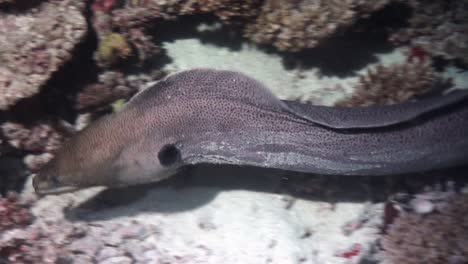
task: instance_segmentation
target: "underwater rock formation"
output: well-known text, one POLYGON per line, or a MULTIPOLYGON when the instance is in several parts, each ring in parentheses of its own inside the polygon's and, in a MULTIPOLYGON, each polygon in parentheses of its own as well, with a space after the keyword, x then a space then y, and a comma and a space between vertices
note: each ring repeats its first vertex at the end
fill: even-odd
POLYGON ((247 25, 245 35, 256 43, 263 43, 272 44, 280 50, 287 51, 298 51, 316 46, 325 39, 329 37, 336 32, 344 29, 353 24, 356 20, 365 16, 383 7, 390 1, 386 0, 371 1, 361 0, 339 1, 341 0, 329 1, 301 0, 297 1, 288 1, 266 0, 261 9, 260 13, 254 23, 247 25))
POLYGON ((147 1, 143 4, 138 5, 129 3, 123 8, 112 11, 112 24, 124 31, 129 28, 148 27, 157 19, 174 19, 178 16, 211 13, 225 23, 239 23, 245 25, 245 36, 256 43, 271 44, 280 50, 291 51, 297 51, 314 47, 337 31, 345 29, 359 19, 383 7, 392 0, 369 1, 365 0, 339 1, 315 1, 311 0, 287 1, 268 0, 263 2, 258 0, 240 1, 225 0, 221 1, 203 0, 197 0, 187 1, 175 0, 173 1, 147 1))
POLYGON ((135 74, 126 74, 116 71, 105 71, 98 75, 98 81, 89 85, 85 86, 83 90, 78 95, 76 100, 75 107, 78 111, 98 109, 120 99, 127 99, 147 83, 162 78, 165 74, 161 71, 156 70, 149 73, 135 74))
POLYGON ((373 69, 368 70, 365 74, 359 76, 359 81, 352 96, 336 103, 337 106, 347 106, 345 107, 393 104, 400 103, 409 100, 416 96, 422 95, 430 91, 434 88, 434 84, 442 79, 428 63, 416 61, 417 62, 409 62, 402 64, 395 64, 387 67, 382 65, 378 65, 373 69))
POLYGON ((54 128, 50 125, 40 123, 29 128, 27 128, 23 125, 18 123, 6 122, 1 125, 1 129, 3 133, 3 135, 7 138, 10 145, 16 148, 28 151, 41 152, 51 152, 57 150, 60 146, 63 141, 63 136, 54 128))
POLYGON ((467 190, 457 193, 453 191, 429 190, 426 192, 418 195, 411 200, 411 207, 404 209, 400 209, 399 214, 388 227, 385 235, 381 238, 382 256, 385 260, 384 263, 406 263, 410 264, 417 263, 468 263, 468 216, 466 213, 468 209, 468 194, 467 190))
POLYGON ((260 0, 248 0, 244 1, 228 0, 217 1, 215 0, 180 0, 160 1, 150 0, 137 4, 132 4, 139 1, 129 1, 123 8, 114 10, 112 16, 112 24, 124 29, 151 25, 156 19, 174 19, 180 16, 207 13, 212 13, 225 22, 232 22, 239 19, 243 20, 251 18, 258 14, 258 8, 261 2, 260 0))
POLYGON ((71 58, 73 49, 78 42, 83 38, 86 32, 86 23, 84 15, 84 2, 71 0, 49 0, 23 13, 0 13, 0 69, 0 110, 7 109, 21 99, 29 97, 39 92, 40 88, 61 65, 71 58))
POLYGON ((39 121, 34 124, 26 126, 20 123, 12 122, 7 121, 0 125, 0 129, 6 142, 13 148, 27 153, 23 160, 24 163, 30 171, 37 171, 43 165, 49 161, 54 156, 50 153, 54 153, 61 145, 65 140, 66 136, 64 132, 59 129, 57 124, 54 125, 48 122, 43 121, 39 121))
MULTIPOLYGON (((257 0, 240 1, 226 0, 221 1, 205 0, 198 0, 184 1, 180 0, 164 1, 148 1, 128 1, 122 6, 117 6, 114 0, 108 2, 113 2, 113 6, 103 8, 99 6, 94 9, 93 25, 97 33, 99 41, 99 49, 97 55, 97 60, 101 67, 108 67, 116 59, 114 55, 109 56, 103 55, 104 51, 108 49, 109 45, 108 36, 116 36, 114 31, 118 31, 119 36, 123 41, 117 41, 121 43, 125 42, 125 45, 118 45, 121 47, 128 45, 132 47, 133 55, 137 57, 137 63, 142 64, 147 60, 160 52, 160 48, 156 46, 150 35, 144 32, 144 28, 148 28, 153 26, 157 19, 175 19, 180 16, 208 13, 213 13, 225 23, 233 23, 247 19, 256 15, 261 1, 257 0)), ((127 48, 116 50, 119 51, 127 50, 127 48)))
POLYGON ((397 44, 409 44, 415 47, 419 47, 432 56, 440 56, 446 59, 460 59, 464 64, 468 64, 468 1, 464 0, 458 1, 452 1, 436 0, 432 1, 416 0, 406 1, 413 9, 413 14, 409 21, 409 26, 401 29, 390 36, 390 40, 397 44))

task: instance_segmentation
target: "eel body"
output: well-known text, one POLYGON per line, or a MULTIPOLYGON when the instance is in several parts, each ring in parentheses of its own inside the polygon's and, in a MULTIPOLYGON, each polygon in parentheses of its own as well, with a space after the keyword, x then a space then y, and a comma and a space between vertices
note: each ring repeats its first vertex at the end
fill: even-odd
POLYGON ((121 111, 101 119, 70 140, 49 164, 44 167, 33 180, 37 193, 50 193, 97 185, 126 185, 156 181, 168 177, 185 165, 204 163, 247 165, 321 174, 356 175, 383 175, 419 172, 468 164, 468 90, 462 90, 444 95, 395 105, 348 108, 316 106, 290 101, 281 101, 259 82, 239 72, 198 69, 174 74, 135 95, 121 111))

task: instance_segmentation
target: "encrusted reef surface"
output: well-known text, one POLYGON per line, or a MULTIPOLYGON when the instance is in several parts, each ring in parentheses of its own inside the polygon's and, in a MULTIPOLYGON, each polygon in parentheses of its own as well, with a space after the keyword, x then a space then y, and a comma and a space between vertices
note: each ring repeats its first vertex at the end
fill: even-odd
POLYGON ((468 217, 466 213, 468 209, 468 192, 466 188, 461 192, 455 192, 452 187, 443 192, 440 188, 428 188, 423 192, 413 196, 405 202, 391 201, 387 204, 386 216, 389 222, 385 233, 380 241, 382 250, 381 255, 386 263, 468 263, 468 217))
POLYGON ((280 50, 293 51, 297 51, 317 46, 324 40, 328 38, 335 33, 345 29, 354 23, 358 19, 364 17, 388 4, 391 0, 365 1, 367 0, 327 1, 304 0, 294 1, 288 1, 266 0, 261 8, 257 18, 251 23, 247 25, 245 33, 247 37, 258 43, 271 43, 280 50))
POLYGON ((72 52, 76 44, 82 40, 86 33, 87 29, 84 13, 85 2, 81 1, 57 1, 48 1, 31 8, 29 12, 24 13, 0 11, 0 110, 6 110, 21 99, 33 96, 39 92, 41 86, 67 61, 72 57, 72 52))
POLYGON ((390 40, 398 44, 405 43, 409 43, 414 46, 418 46, 422 48, 433 56, 439 56, 448 59, 455 59, 460 60, 463 64, 468 64, 468 20, 467 11, 468 1, 464 0, 458 1, 424 1, 412 0, 407 2, 413 9, 414 14, 409 20, 409 26, 401 29, 391 35, 390 40))
MULTIPOLYGON (((343 106, 364 106, 378 104, 394 104, 454 87, 466 88, 468 84, 466 70, 468 62, 468 1, 422 0, 346 0, 342 1, 302 0, 287 1, 273 0, 151 0, 137 1, 97 0, 0 0, 0 194, 0 263, 333 263, 358 263, 362 261, 390 263, 468 263, 468 229, 466 188, 455 188, 452 184, 442 187, 423 180, 411 184, 417 191, 399 188, 399 195, 381 181, 356 179, 349 181, 307 176, 297 182, 280 173, 251 170, 240 172, 228 170, 234 180, 221 177, 227 171, 205 170, 194 174, 201 186, 182 186, 176 181, 147 188, 143 187, 105 191, 91 190, 42 198, 34 195, 28 180, 22 189, 25 177, 37 171, 54 156, 55 151, 70 137, 104 114, 118 110, 123 102, 151 82, 160 79, 173 71, 202 66, 223 69, 240 69, 266 82, 280 98, 343 106), (201 23, 189 34, 178 23, 187 20, 201 23), (366 35, 379 39, 366 45, 356 40, 366 35), (243 174, 257 180, 240 183, 238 176, 243 174), (328 65, 342 65, 353 65, 341 72, 328 65)), ((442 177, 444 185, 452 174, 442 177)))

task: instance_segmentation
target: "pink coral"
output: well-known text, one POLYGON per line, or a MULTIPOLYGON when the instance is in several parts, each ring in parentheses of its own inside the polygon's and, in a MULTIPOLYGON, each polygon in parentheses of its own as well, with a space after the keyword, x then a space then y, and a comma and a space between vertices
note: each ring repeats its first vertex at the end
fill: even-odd
POLYGON ((92 10, 96 12, 97 11, 101 11, 107 13, 108 13, 115 4, 116 1, 114 0, 94 0, 93 4, 92 5, 92 10))

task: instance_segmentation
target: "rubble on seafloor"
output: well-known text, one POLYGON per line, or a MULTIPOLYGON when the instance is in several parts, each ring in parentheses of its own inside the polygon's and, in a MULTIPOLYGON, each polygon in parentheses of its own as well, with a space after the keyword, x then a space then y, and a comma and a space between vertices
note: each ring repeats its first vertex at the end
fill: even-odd
POLYGON ((5 198, 0 196, 0 235, 7 230, 15 228, 21 228, 30 224, 33 220, 33 216, 29 209, 32 201, 21 201, 18 193, 8 192, 5 198))
POLYGON ((11 193, 5 198, 0 198, 0 263, 95 263, 140 263, 155 260, 158 256, 156 251, 138 246, 138 242, 159 233, 159 229, 153 225, 143 225, 137 221, 119 224, 115 223, 88 225, 84 223, 73 223, 63 219, 56 219, 57 212, 52 212, 53 215, 49 215, 53 220, 47 218, 33 222, 33 214, 30 209, 32 201, 21 201, 18 194, 11 193))

